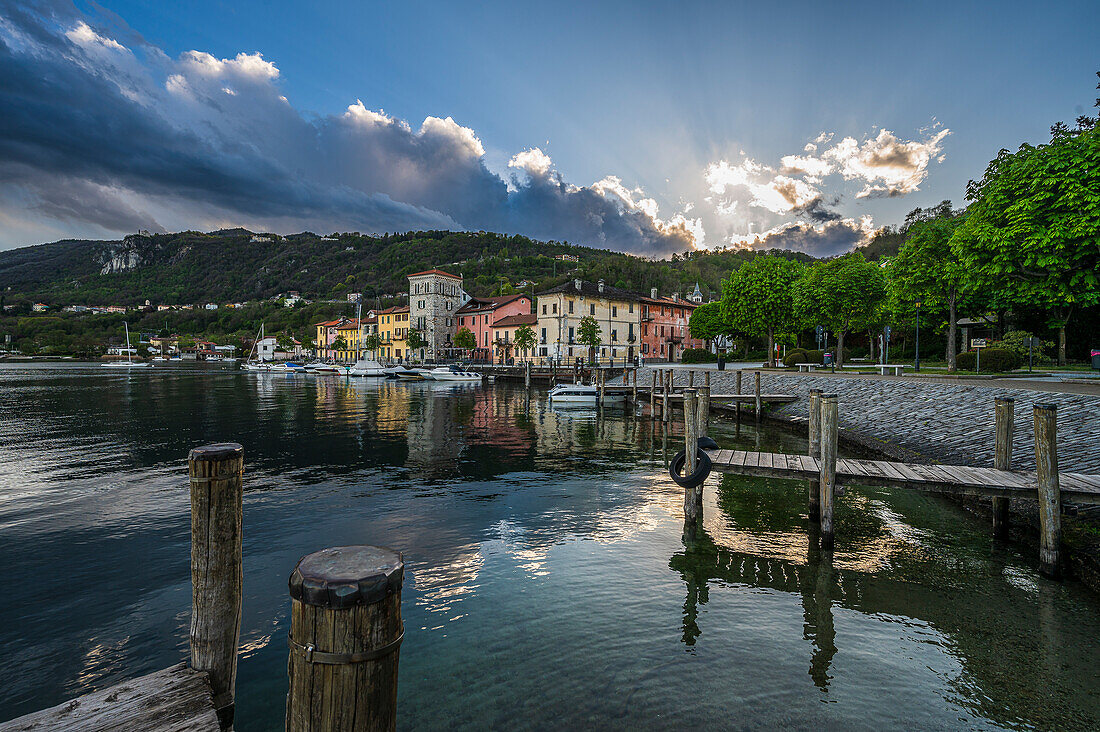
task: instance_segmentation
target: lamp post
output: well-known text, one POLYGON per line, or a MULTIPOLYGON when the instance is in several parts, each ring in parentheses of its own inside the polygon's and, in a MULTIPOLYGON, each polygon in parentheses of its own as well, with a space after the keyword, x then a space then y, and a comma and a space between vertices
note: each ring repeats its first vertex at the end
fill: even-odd
POLYGON ((919 338, 919 327, 920 305, 920 301, 916 301, 916 321, 915 344, 915 371, 920 372, 919 338))

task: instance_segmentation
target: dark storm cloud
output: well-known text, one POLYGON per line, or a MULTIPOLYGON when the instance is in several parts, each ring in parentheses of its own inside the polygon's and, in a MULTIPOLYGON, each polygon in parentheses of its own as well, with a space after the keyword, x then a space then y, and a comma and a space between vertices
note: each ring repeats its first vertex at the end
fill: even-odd
POLYGON ((839 219, 816 225, 804 222, 795 222, 781 226, 759 235, 745 244, 756 250, 783 249, 807 253, 817 257, 831 257, 851 250, 856 246, 865 243, 874 232, 869 220, 861 221, 850 219, 839 219))
POLYGON ((356 103, 343 114, 308 120, 280 93, 277 68, 257 53, 223 60, 194 50, 173 60, 104 13, 106 30, 65 3, 20 6, 0 0, 0 165, 21 174, 0 181, 5 200, 26 199, 26 213, 46 220, 95 225, 116 233, 179 223, 178 228, 236 222, 329 230, 394 231, 429 228, 500 230, 650 254, 665 254, 690 248, 694 238, 684 226, 663 223, 654 214, 597 187, 584 188, 533 177, 510 185, 484 165, 484 149, 474 133, 448 118, 428 117, 418 129, 356 103))
POLYGON ((828 205, 824 203, 823 197, 819 195, 807 203, 799 207, 792 209, 792 213, 798 216, 802 216, 814 222, 819 223, 841 220, 842 215, 830 207, 839 204, 839 198, 834 198, 832 202, 828 205))

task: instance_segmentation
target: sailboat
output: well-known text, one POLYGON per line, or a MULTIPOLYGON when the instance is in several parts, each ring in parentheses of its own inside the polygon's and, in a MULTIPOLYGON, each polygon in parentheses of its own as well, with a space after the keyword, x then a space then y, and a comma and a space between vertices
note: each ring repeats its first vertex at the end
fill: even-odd
POLYGON ((262 323, 247 360, 243 365, 244 370, 257 371, 269 371, 272 367, 261 359, 258 361, 251 360, 256 352, 258 344, 263 337, 264 328, 264 324, 262 323))
POLYGON ((101 365, 105 367, 126 368, 151 367, 150 363, 141 361, 135 362, 132 360, 133 350, 130 344, 130 339, 128 331, 128 323, 124 320, 124 325, 126 336, 126 345, 127 361, 124 362, 120 361, 106 362, 101 365))

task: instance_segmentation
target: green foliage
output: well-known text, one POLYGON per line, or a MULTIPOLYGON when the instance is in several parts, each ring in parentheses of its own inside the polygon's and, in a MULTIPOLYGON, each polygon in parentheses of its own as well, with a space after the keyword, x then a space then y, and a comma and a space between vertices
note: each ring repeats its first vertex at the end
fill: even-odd
POLYGON ((839 335, 861 328, 878 317, 886 296, 886 282, 882 269, 877 263, 868 263, 861 253, 853 252, 846 255, 818 263, 807 269, 794 288, 794 298, 797 311, 807 323, 822 324, 839 335))
POLYGON ((410 328, 406 337, 406 345, 409 350, 414 351, 424 348, 428 345, 428 343, 418 330, 410 328))
POLYGON ((340 351, 344 351, 348 349, 348 344, 346 340, 342 335, 338 335, 332 343, 331 348, 333 350, 340 351))
MULTIPOLYGON (((1012 350, 1000 348, 983 348, 980 354, 980 368, 982 372, 1009 372, 1020 367, 1022 363, 1022 357, 1012 350)), ((963 370, 974 371, 978 363, 977 351, 968 351, 957 355, 958 368, 963 370)))
POLYGON ((724 284, 721 306, 722 319, 736 330, 751 334, 768 336, 768 359, 772 351, 775 332, 793 330, 796 326, 796 315, 793 307, 792 288, 802 275, 804 266, 798 262, 777 256, 762 256, 754 259, 730 275, 724 284))
POLYGON ((376 353, 381 348, 382 342, 381 337, 377 334, 372 333, 364 336, 362 340, 362 349, 370 353, 376 353))
POLYGON ((721 337, 734 335, 736 331, 724 317, 721 301, 699 305, 693 312, 689 321, 689 333, 694 338, 701 339, 707 342, 716 342, 721 337))
POLYGON ((469 328, 463 327, 456 334, 453 340, 455 347, 468 351, 473 350, 477 345, 476 338, 469 328))
POLYGON ((602 342, 602 330, 597 320, 591 316, 586 316, 581 319, 578 327, 577 338, 578 343, 587 346, 592 349, 598 348, 602 342))
MULTIPOLYGON (((1031 333, 1021 330, 1007 331, 1002 338, 996 341, 994 348, 1008 350, 1017 354, 1023 362, 1027 360, 1029 355, 1029 341, 1034 337, 1031 333)), ((1032 358, 1036 361, 1050 356, 1055 344, 1051 341, 1040 341, 1039 347, 1031 351, 1032 358)))
POLYGON ((529 350, 535 347, 537 337, 534 329, 529 326, 525 325, 518 328, 515 333, 514 342, 516 348, 524 350, 529 350))
POLYGON ((807 350, 803 349, 795 349, 787 352, 783 359, 784 366, 792 367, 801 363, 824 364, 824 351, 811 349, 807 350))
POLYGON ((712 363, 717 361, 717 355, 712 353, 706 349, 693 348, 683 349, 681 356, 681 362, 685 364, 712 363))

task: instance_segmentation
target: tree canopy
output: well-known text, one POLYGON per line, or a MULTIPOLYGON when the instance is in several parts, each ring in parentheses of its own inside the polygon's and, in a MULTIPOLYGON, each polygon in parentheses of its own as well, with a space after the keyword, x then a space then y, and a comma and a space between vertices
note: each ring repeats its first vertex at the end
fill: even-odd
POLYGON ((821 324, 838 335, 837 364, 843 364, 844 337, 847 333, 863 327, 878 316, 886 295, 886 282, 881 266, 867 261, 859 251, 815 264, 807 269, 794 288, 794 297, 798 314, 809 323, 821 324))
POLYGON ((733 328, 751 334, 767 336, 769 361, 773 358, 775 333, 795 328, 796 318, 791 291, 805 268, 799 262, 776 256, 761 256, 755 258, 731 274, 724 284, 721 305, 721 318, 733 328))

